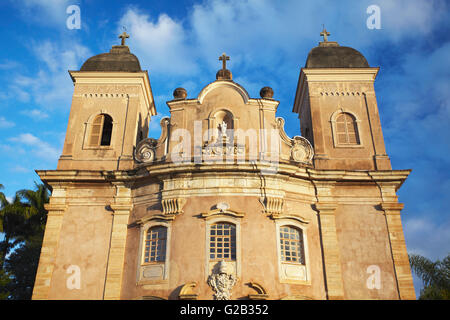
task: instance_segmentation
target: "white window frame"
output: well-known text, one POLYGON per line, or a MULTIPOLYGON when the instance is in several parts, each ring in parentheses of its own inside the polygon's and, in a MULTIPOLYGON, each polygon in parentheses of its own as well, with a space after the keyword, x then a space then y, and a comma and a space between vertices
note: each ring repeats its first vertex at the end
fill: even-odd
POLYGON ((310 266, 308 245, 307 236, 307 231, 308 225, 300 222, 296 220, 287 218, 279 218, 281 219, 276 219, 275 224, 276 233, 277 249, 278 267, 279 279, 281 283, 304 284, 310 284, 310 266), (296 228, 302 230, 302 235, 304 258, 305 264, 293 263, 282 261, 281 251, 280 244, 280 229, 284 226, 288 226, 296 228), (290 268, 295 271, 300 271, 301 269, 304 273, 304 277, 289 276, 287 273, 287 268, 290 268))
POLYGON ((140 283, 144 282, 147 283, 155 282, 159 282, 163 280, 167 280, 169 276, 170 267, 171 227, 171 223, 162 221, 150 221, 141 225, 140 230, 139 253, 137 271, 137 282, 140 283), (167 232, 166 235, 166 245, 165 262, 145 262, 145 244, 147 232, 150 228, 159 226, 165 227, 167 232), (147 271, 150 275, 153 272, 158 273, 156 272, 161 271, 160 275, 152 277, 153 276, 144 276, 147 271))
POLYGON ((210 260, 210 236, 211 226, 217 223, 229 223, 234 225, 236 230, 236 261, 226 261, 227 264, 233 267, 228 270, 233 270, 236 277, 241 277, 241 232, 240 219, 222 215, 217 215, 217 216, 206 218, 205 239, 205 266, 207 271, 206 274, 206 280, 211 273, 218 261, 214 260, 215 261, 210 260))

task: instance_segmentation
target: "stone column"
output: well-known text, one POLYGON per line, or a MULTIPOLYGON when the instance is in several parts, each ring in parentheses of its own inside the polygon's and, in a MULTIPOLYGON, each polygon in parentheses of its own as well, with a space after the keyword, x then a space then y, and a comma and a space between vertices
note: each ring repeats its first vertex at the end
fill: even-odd
POLYGON ((326 290, 328 299, 333 300, 344 299, 344 293, 341 266, 340 255, 337 237, 335 218, 335 210, 338 205, 331 203, 316 203, 315 207, 319 213, 319 222, 322 248, 323 254, 325 273, 326 290))
POLYGON ((116 185, 116 192, 115 203, 110 205, 110 206, 113 211, 113 221, 112 225, 110 246, 108 258, 107 272, 106 277, 104 295, 104 300, 116 300, 120 299, 121 290, 125 255, 127 231, 129 216, 132 208, 131 197, 131 190, 123 185, 116 185))
POLYGON ((48 212, 46 226, 41 251, 32 297, 33 300, 38 300, 49 299, 49 294, 53 272, 55 265, 57 251, 64 214, 68 206, 65 204, 66 192, 64 188, 53 186, 53 190, 52 195, 48 204, 45 204, 45 208, 48 212))
POLYGON ((400 299, 416 299, 412 276, 402 227, 400 215, 400 211, 402 210, 404 205, 402 203, 392 202, 387 202, 381 203, 381 207, 385 214, 392 254, 399 295, 400 299))

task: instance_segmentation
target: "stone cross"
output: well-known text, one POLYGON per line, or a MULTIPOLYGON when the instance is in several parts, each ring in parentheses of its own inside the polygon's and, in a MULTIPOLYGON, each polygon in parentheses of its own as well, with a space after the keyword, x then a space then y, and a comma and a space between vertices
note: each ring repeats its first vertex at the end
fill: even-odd
POLYGON ((126 32, 125 30, 120 36, 119 34, 119 38, 121 38, 121 45, 124 46, 125 44, 125 39, 130 37, 126 32))
POLYGON ((226 67, 226 61, 231 59, 230 58, 228 55, 227 57, 225 53, 223 53, 222 56, 219 57, 219 60, 222 61, 223 65, 223 68, 225 71, 226 67))
POLYGON ((323 30, 320 34, 320 36, 323 36, 324 40, 323 38, 324 42, 325 42, 329 41, 327 40, 327 36, 331 35, 330 34, 325 28, 324 26, 323 29, 323 30))

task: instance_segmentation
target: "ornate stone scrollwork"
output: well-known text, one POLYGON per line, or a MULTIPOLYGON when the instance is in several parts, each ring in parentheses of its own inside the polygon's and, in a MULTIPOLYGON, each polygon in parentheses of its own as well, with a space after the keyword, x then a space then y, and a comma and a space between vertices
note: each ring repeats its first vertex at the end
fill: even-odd
POLYGON ((156 140, 152 138, 147 138, 139 142, 135 150, 135 159, 137 162, 144 163, 151 163, 155 160, 156 154, 156 150, 157 140, 156 140))
POLYGON ((308 140, 303 137, 299 136, 295 136, 292 140, 291 155, 292 160, 296 161, 297 162, 302 162, 307 163, 311 162, 313 155, 313 150, 308 140))
POLYGON ((313 148, 310 143, 307 139, 301 136, 294 136, 292 139, 288 137, 284 130, 284 124, 285 122, 283 118, 279 117, 276 120, 276 127, 279 131, 281 140, 289 146, 290 146, 290 159, 297 162, 307 163, 311 163, 313 158, 314 152, 313 148))
POLYGON ((215 292, 214 297, 217 300, 231 300, 231 291, 237 280, 235 275, 229 271, 226 262, 222 260, 218 265, 217 271, 212 273, 208 278, 207 283, 213 290, 215 292))

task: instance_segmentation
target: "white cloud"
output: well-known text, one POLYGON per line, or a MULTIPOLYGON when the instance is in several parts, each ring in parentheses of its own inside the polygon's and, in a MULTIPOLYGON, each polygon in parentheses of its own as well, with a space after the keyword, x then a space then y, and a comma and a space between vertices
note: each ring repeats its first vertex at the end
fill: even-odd
POLYGON ((67 7, 72 4, 77 4, 75 3, 79 1, 65 0, 24 0, 20 1, 20 5, 18 8, 22 13, 26 19, 44 25, 58 25, 62 27, 65 26, 65 22, 68 16, 66 12, 67 7))
POLYGON ((56 160, 59 156, 61 154, 61 150, 59 150, 53 146, 46 142, 41 140, 35 136, 29 133, 23 133, 16 137, 13 137, 9 139, 12 142, 30 147, 29 152, 34 156, 45 159, 50 160, 56 160))
POLYGON ((49 117, 48 113, 38 109, 33 109, 29 110, 25 110, 21 111, 21 114, 25 115, 33 119, 34 120, 41 120, 45 119, 49 117))
POLYGON ((151 72, 158 72, 184 74, 194 71, 195 68, 187 41, 186 33, 181 23, 175 21, 166 14, 162 14, 156 19, 134 8, 129 8, 119 22, 120 26, 126 26, 128 31, 133 36, 128 40, 133 52, 140 58, 141 64, 144 60, 151 72))
POLYGON ((15 123, 10 121, 6 120, 6 118, 2 116, 0 116, 0 129, 10 128, 15 126, 15 123))
POLYGON ((24 167, 19 165, 15 165, 15 166, 11 168, 11 171, 18 173, 29 173, 30 171, 30 170, 24 167))
POLYGON ((405 217, 403 222, 405 238, 408 250, 408 253, 420 254, 434 260, 443 258, 450 253, 448 245, 450 242, 450 221, 444 221, 441 223, 437 223, 435 219, 427 218, 427 215, 422 215, 422 217, 405 217))
POLYGON ((177 21, 165 14, 161 14, 157 17, 151 16, 145 11, 137 8, 129 8, 119 21, 119 29, 125 25, 131 37, 128 41, 133 51, 148 68, 152 72, 186 75, 194 73, 205 65, 210 69, 219 69, 218 57, 223 51, 231 56, 230 67, 239 66, 244 68, 263 66, 268 70, 277 70, 287 62, 297 60, 296 66, 302 66, 309 50, 321 40, 319 35, 323 22, 332 34, 330 39, 362 50, 366 47, 370 47, 377 41, 387 39, 393 41, 430 33, 435 25, 442 19, 446 6, 444 1, 415 1, 413 6, 409 0, 381 0, 378 4, 381 10, 382 30, 369 31, 365 23, 368 16, 365 9, 374 2, 367 0, 344 6, 339 2, 332 2, 323 0, 311 1, 285 0, 280 2, 266 0, 256 1, 247 1, 233 0, 227 1, 211 0, 194 5, 183 22, 177 21))
POLYGON ((382 28, 387 28, 391 37, 396 40, 402 37, 416 37, 419 35, 426 35, 431 32, 435 23, 446 16, 446 3, 441 0, 433 1, 421 0, 417 0, 413 2, 409 0, 398 0, 394 1, 390 0, 380 0, 376 3, 379 5, 381 13, 382 28))
MULTIPOLYGON (((69 49, 61 43, 45 40, 38 43, 32 43, 32 49, 38 61, 42 63, 38 72, 32 76, 27 76, 20 74, 12 76, 10 87, 12 93, 7 97, 12 98, 17 98, 23 102, 28 102, 33 101, 45 110, 49 110, 57 108, 65 108, 69 109, 73 90, 72 82, 67 72, 69 70, 78 70, 83 62, 92 55, 88 48, 77 43, 72 43, 69 49)), ((35 109, 31 112, 38 116, 45 117, 43 112, 39 113, 39 109, 35 109)))
POLYGON ((0 70, 9 70, 14 69, 19 67, 21 65, 18 62, 9 60, 4 60, 4 62, 0 63, 0 70))

